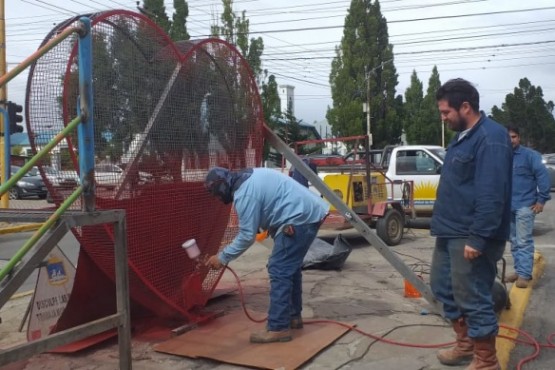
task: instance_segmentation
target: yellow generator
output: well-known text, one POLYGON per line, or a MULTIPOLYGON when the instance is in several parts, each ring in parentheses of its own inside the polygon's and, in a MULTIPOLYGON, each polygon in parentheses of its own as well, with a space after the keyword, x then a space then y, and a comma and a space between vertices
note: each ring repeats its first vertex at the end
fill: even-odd
MULTIPOLYGON (((384 174, 378 173, 372 173, 370 181, 371 187, 371 199, 369 199, 368 184, 367 175, 360 173, 356 174, 329 174, 324 177, 324 183, 350 208, 359 214, 365 214, 369 212, 369 208, 378 203, 387 201, 387 191, 384 174)), ((337 210, 332 205, 330 210, 337 210)))

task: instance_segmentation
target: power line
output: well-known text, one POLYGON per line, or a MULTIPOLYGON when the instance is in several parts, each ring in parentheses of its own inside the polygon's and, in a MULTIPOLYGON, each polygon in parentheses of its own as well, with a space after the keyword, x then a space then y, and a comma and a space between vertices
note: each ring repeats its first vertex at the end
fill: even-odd
POLYGON ((64 8, 59 7, 54 5, 52 5, 40 0, 33 0, 36 2, 41 3, 43 4, 37 4, 33 3, 29 0, 19 0, 21 1, 37 7, 42 8, 48 10, 53 10, 52 7, 58 11, 61 11, 62 13, 67 14, 73 15, 76 13, 73 13, 64 8), (52 8, 47 7, 48 6, 52 8))

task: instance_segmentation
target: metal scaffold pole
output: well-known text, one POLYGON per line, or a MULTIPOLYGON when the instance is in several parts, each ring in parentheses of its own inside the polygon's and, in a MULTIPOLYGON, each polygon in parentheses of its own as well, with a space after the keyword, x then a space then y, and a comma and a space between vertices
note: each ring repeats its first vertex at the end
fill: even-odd
MULTIPOLYGON (((6 183, 10 172, 9 167, 9 160, 5 160, 10 157, 10 148, 5 146, 6 141, 4 137, 5 128, 8 124, 4 118, 4 115, 0 114, 0 131, 3 135, 0 135, 0 168, 2 172, 0 174, 1 180, 0 184, 6 183)), ((4 76, 6 73, 6 44, 5 21, 5 0, 0 0, 0 76, 4 76)), ((0 87, 0 101, 4 109, 6 109, 7 93, 7 88, 5 84, 0 87)), ((0 204, 0 208, 9 208, 9 194, 7 193, 1 196, 0 204)))

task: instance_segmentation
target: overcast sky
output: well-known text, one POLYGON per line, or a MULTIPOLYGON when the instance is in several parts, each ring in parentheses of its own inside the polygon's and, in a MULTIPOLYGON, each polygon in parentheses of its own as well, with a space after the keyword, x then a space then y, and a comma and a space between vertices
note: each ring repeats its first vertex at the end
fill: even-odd
MULTIPOLYGON (((521 78, 526 77, 535 85, 543 88, 545 100, 555 100, 555 0, 382 0, 382 14, 387 18, 390 43, 394 45, 395 63, 399 76, 396 94, 403 94, 410 82, 410 75, 414 69, 426 87, 433 66, 437 65, 442 83, 453 77, 462 77, 474 83, 480 91, 482 109, 489 113, 493 105, 501 105, 506 94, 512 92, 521 78)), ((264 38, 263 68, 276 75, 279 84, 295 85, 295 113, 298 118, 310 123, 324 119, 327 107, 332 104, 329 83, 329 72, 335 48, 342 38, 344 21, 351 0, 236 0, 233 7, 237 15, 244 10, 250 22, 251 36, 264 38)), ((126 0, 6 0, 6 56, 9 71, 35 50, 54 25, 74 15, 110 9, 136 10, 136 1, 126 0)), ((192 38, 204 38, 209 35, 210 25, 219 20, 222 9, 221 0, 189 0, 190 15, 187 24, 192 38)), ((8 83, 8 96, 11 101, 23 102, 27 75, 8 83)), ((165 4, 171 18, 173 0, 166 0, 165 4)))

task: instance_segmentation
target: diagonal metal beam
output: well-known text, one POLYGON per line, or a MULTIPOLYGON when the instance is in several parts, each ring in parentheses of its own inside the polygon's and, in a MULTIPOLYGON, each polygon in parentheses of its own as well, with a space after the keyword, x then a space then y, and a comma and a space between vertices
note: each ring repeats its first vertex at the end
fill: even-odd
POLYGON ((304 177, 309 180, 312 184, 343 216, 390 264, 407 280, 412 284, 433 307, 437 313, 443 312, 441 303, 436 300, 431 291, 430 287, 421 280, 385 243, 370 227, 329 188, 289 147, 286 143, 281 140, 268 126, 264 125, 264 134, 269 143, 290 161, 295 168, 299 170, 304 177))
POLYGON ((126 184, 129 180, 129 174, 136 165, 139 159, 139 155, 143 150, 151 130, 161 110, 165 103, 170 91, 172 88, 183 66, 184 63, 178 62, 168 82, 165 87, 159 100, 144 130, 140 140, 132 152, 128 154, 131 158, 131 162, 127 164, 122 175, 122 181, 117 185, 115 199, 119 199, 124 189, 126 184))

